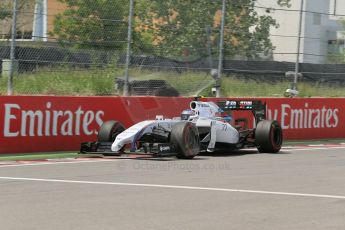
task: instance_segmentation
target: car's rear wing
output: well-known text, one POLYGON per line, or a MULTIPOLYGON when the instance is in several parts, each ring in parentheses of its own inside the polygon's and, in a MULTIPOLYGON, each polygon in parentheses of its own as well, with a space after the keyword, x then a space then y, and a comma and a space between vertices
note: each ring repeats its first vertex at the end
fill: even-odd
POLYGON ((224 101, 218 102, 218 104, 219 108, 224 111, 231 111, 229 110, 236 111, 247 110, 252 111, 253 114, 255 119, 256 125, 259 121, 267 119, 266 118, 266 104, 259 100, 226 100, 228 101, 224 101))

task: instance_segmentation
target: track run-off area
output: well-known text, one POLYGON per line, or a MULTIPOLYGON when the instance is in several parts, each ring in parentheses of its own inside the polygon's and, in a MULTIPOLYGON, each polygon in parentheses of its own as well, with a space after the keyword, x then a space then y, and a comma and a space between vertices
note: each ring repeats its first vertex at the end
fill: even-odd
POLYGON ((337 229, 345 229, 345 143, 335 144, 295 146, 286 146, 277 154, 260 154, 255 149, 243 150, 230 154, 202 154, 191 160, 178 160, 174 158, 142 158, 134 157, 112 158, 69 158, 38 161, 0 161, 0 229, 119 229, 337 229))

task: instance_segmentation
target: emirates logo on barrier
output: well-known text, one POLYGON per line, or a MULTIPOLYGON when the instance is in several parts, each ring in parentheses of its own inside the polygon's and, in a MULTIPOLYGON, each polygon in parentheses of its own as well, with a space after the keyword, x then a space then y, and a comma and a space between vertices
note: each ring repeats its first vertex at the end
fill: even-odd
POLYGON ((13 103, 4 104, 4 126, 3 133, 4 137, 23 137, 27 136, 31 137, 38 136, 67 136, 90 135, 96 134, 97 130, 90 128, 95 121, 100 126, 103 122, 102 118, 104 115, 104 111, 100 111, 84 110, 80 105, 75 111, 54 109, 54 104, 50 102, 46 102, 44 110, 23 110, 19 104, 13 103))
POLYGON ((334 128, 338 127, 339 123, 339 108, 330 108, 324 105, 321 107, 315 108, 311 108, 308 103, 305 103, 303 108, 296 108, 289 104, 281 104, 281 110, 276 109, 272 110, 268 109, 268 113, 267 114, 269 119, 280 120, 283 129, 308 129, 315 128, 313 129, 324 128, 334 128))

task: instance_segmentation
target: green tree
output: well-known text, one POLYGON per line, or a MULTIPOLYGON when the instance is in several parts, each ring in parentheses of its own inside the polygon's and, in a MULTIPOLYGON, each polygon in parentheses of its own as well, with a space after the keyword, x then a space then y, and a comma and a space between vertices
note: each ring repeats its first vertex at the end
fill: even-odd
POLYGON ((10 4, 5 4, 4 6, 0 6, 0 20, 3 20, 10 17, 12 12, 11 12, 10 8, 10 4))
POLYGON ((67 8, 63 13, 57 15, 54 21, 54 28, 50 35, 58 37, 59 41, 63 43, 65 42, 74 44, 78 47, 92 47, 102 49, 116 48, 119 49, 125 47, 127 36, 127 24, 129 1, 127 0, 59 0, 60 2, 65 4, 67 8))
MULTIPOLYGON (((180 57, 184 55, 188 55, 194 57, 198 57, 207 55, 207 47, 210 39, 214 48, 218 46, 220 26, 220 12, 222 0, 163 0, 140 0, 136 10, 136 14, 140 22, 146 25, 145 33, 150 34, 151 42, 156 45, 155 54, 173 57, 180 57), (212 28, 211 38, 206 31, 208 27, 212 28)), ((259 15, 256 11, 255 4, 255 0, 227 0, 226 20, 225 31, 225 55, 229 56, 240 55, 249 58, 254 58, 262 54, 267 55, 273 49, 272 44, 269 38, 270 28, 273 26, 278 26, 275 20, 269 14, 265 15, 259 15)), ((290 0, 277 0, 281 6, 289 7, 290 0)))
MULTIPOLYGON (((214 47, 213 53, 216 53, 219 39, 221 0, 135 0, 135 17, 133 29, 133 50, 142 52, 176 58, 181 56, 198 57, 207 55, 210 44, 214 47), (211 32, 207 32, 207 28, 211 28, 211 32)), ((97 47, 105 49, 111 48, 124 49, 127 39, 127 23, 129 0, 58 0, 68 6, 64 12, 56 16, 52 35, 57 37, 62 42, 71 42, 79 47, 97 47)), ((269 15, 260 15, 256 13, 255 0, 227 0, 227 5, 225 35, 225 55, 232 56, 236 54, 252 58, 262 54, 268 54, 272 49, 272 45, 269 39, 270 28, 277 25, 275 20, 269 15)), ((290 0, 276 0, 282 6, 289 6, 290 0)))

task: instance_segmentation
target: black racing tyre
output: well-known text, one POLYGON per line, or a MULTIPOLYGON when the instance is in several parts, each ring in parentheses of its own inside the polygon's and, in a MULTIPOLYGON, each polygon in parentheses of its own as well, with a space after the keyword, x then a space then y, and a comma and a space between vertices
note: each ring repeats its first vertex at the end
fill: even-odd
POLYGON ((114 142, 116 136, 125 130, 124 126, 119 122, 114 120, 111 120, 104 122, 101 126, 98 132, 97 141, 100 142, 114 142))
POLYGON ((278 153, 281 148, 283 141, 283 134, 282 129, 280 125, 277 121, 273 120, 261 120, 257 125, 255 132, 256 146, 259 152, 262 153, 278 153))
POLYGON ((198 154, 199 154, 200 150, 200 144, 199 135, 197 127, 193 123, 189 122, 182 122, 175 124, 172 126, 172 130, 170 136, 170 143, 174 144, 175 145, 177 149, 177 153, 176 157, 180 159, 191 159, 198 154))

